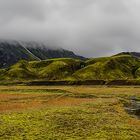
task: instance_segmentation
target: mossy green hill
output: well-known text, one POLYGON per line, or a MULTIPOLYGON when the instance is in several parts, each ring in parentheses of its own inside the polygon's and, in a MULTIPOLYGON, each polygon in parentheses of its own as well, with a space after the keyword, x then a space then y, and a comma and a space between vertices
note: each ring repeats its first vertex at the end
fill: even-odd
POLYGON ((82 62, 80 60, 68 58, 60 58, 56 59, 52 59, 41 61, 30 61, 22 60, 17 63, 14 65, 10 67, 5 69, 1 69, 0 71, 0 75, 1 79, 6 80, 23 80, 38 79, 55 80, 60 80, 72 75, 73 73, 79 69, 82 62))
POLYGON ((47 80, 118 80, 125 79, 123 80, 130 79, 139 79, 140 77, 140 59, 131 55, 118 55, 109 57, 96 58, 90 59, 86 61, 82 61, 77 59, 66 58, 62 58, 52 59, 40 61, 27 61, 23 60, 8 68, 0 70, 0 74, 1 80, 36 80, 40 79, 47 80))
POLYGON ((139 78, 139 71, 140 63, 140 59, 129 55, 121 55, 119 56, 114 56, 110 57, 100 58, 91 59, 86 62, 86 67, 75 72, 75 73, 72 75, 78 79, 84 79, 82 80, 89 79, 94 79, 99 80, 97 79, 111 80, 126 79, 130 79, 139 78))

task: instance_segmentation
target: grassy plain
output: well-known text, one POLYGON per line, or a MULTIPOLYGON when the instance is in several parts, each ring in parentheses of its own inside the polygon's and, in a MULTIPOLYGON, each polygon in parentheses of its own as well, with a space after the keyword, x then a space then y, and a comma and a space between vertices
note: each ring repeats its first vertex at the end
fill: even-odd
POLYGON ((132 96, 136 96, 139 100, 140 96, 140 87, 121 87, 89 86, 0 86, 0 140, 46 140, 50 139, 51 140, 68 140, 122 140, 140 140, 140 120, 135 116, 129 114, 124 110, 124 105, 129 103, 129 98, 132 96))

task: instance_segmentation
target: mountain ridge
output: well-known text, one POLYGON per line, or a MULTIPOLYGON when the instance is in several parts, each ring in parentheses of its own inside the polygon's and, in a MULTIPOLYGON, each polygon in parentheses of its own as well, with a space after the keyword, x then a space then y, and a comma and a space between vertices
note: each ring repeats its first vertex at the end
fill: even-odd
POLYGON ((75 80, 124 80, 139 79, 140 81, 140 58, 132 56, 127 54, 128 55, 117 55, 108 57, 96 58, 89 59, 85 61, 79 60, 80 59, 68 58, 57 58, 39 61, 30 61, 22 60, 13 65, 9 67, 4 69, 0 69, 0 76, 1 80, 16 80, 14 79, 21 80, 70 80, 68 81, 75 80))
POLYGON ((36 60, 42 60, 54 58, 64 58, 62 57, 68 58, 85 59, 84 57, 76 55, 76 54, 71 51, 60 48, 52 48, 49 46, 45 45, 42 43, 33 42, 15 41, 0 40, 0 68, 5 68, 10 66, 16 63, 20 60, 27 60, 31 61, 36 60))
POLYGON ((129 55, 140 58, 140 52, 123 52, 116 54, 117 55, 129 55))
POLYGON ((60 48, 53 48, 52 50, 50 46, 46 47, 43 43, 30 42, 12 41, 11 42, 5 41, 0 41, 0 79, 3 80, 15 80, 13 79, 22 80, 60 80, 119 80, 136 79, 140 79, 140 52, 122 52, 118 54, 112 56, 106 57, 92 58, 86 59, 83 57, 75 55, 72 51, 70 51, 60 48))

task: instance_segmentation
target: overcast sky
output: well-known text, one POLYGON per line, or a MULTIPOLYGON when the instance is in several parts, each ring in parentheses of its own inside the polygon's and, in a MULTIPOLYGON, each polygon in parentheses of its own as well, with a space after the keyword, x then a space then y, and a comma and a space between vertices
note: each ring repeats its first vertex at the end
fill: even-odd
POLYGON ((123 51, 140 51, 140 0, 0 0, 0 38, 3 39, 30 40, 46 42, 51 45, 58 46, 71 50, 81 55, 88 57, 93 57, 110 55, 116 53, 123 51))

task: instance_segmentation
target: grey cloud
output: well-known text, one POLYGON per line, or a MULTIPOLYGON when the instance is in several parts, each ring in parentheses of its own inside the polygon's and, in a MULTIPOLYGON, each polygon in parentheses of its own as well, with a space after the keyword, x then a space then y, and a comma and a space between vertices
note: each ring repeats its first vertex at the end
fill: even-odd
POLYGON ((136 0, 23 0, 0 0, 0 38, 11 39, 30 40, 43 41, 56 46, 60 46, 66 49, 72 50, 79 54, 89 57, 92 57, 109 55, 123 51, 140 51, 139 47, 140 43, 140 26, 139 28, 140 21, 139 16, 140 10, 140 1, 136 0))
POLYGON ((0 13, 1 21, 4 20, 6 22, 10 22, 11 20, 15 20, 19 18, 19 19, 23 18, 27 18, 36 19, 36 18, 40 20, 42 18, 44 18, 44 13, 45 7, 44 3, 41 3, 40 0, 0 0, 0 13))

